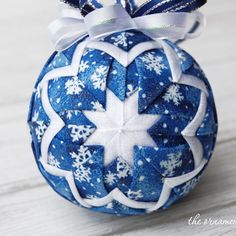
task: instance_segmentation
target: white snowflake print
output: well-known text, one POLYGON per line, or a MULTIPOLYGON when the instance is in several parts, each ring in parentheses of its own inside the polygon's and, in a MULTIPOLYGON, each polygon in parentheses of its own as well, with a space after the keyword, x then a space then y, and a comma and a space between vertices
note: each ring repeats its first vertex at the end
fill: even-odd
POLYGON ((187 60, 186 56, 184 52, 178 49, 175 49, 176 52, 178 57, 179 57, 179 58, 181 62, 182 63, 187 60))
POLYGON ((124 178, 128 176, 128 175, 132 175, 132 171, 130 167, 122 158, 118 158, 117 161, 117 174, 118 178, 124 178))
POLYGON ((65 88, 67 91, 67 95, 77 95, 82 92, 83 88, 85 87, 82 81, 79 80, 77 76, 73 76, 75 77, 71 77, 73 78, 69 80, 65 83, 65 88))
POLYGON ((36 123, 37 125, 37 127, 35 129, 35 133, 37 137, 38 142, 40 142, 41 141, 44 134, 47 129, 47 127, 45 123, 43 121, 39 120, 38 121, 39 115, 39 113, 37 112, 35 112, 32 118, 32 122, 36 123))
POLYGON ((40 113, 35 111, 32 118, 32 122, 38 122, 39 114, 40 113))
POLYGON ((138 88, 135 88, 132 84, 128 84, 127 86, 127 90, 126 95, 128 97, 132 95, 137 89, 138 88))
POLYGON ((175 174, 175 170, 176 168, 181 166, 182 165, 182 161, 181 159, 182 153, 180 152, 176 152, 178 153, 170 153, 167 155, 168 159, 169 160, 162 160, 160 163, 161 168, 164 168, 165 170, 163 174, 164 175, 173 176, 175 174))
POLYGON ((104 112, 105 111, 101 103, 98 102, 100 101, 95 101, 97 102, 91 102, 91 105, 94 107, 92 108, 95 112, 96 111, 104 112))
POLYGON ((78 115, 79 111, 75 110, 76 111, 71 110, 68 110, 63 112, 65 115, 66 113, 66 118, 70 120, 71 120, 71 119, 73 115, 74 113, 74 115, 78 115))
POLYGON ((141 60, 145 63, 145 68, 146 66, 147 70, 151 71, 155 71, 158 75, 161 75, 163 70, 163 69, 167 69, 167 67, 162 63, 163 59, 161 56, 155 56, 155 54, 151 52, 146 53, 142 58, 141 56, 141 60))
POLYGON ((51 152, 48 157, 48 164, 54 167, 55 167, 59 168, 60 166, 60 162, 56 159, 55 158, 52 154, 51 152))
POLYGON ((81 138, 83 141, 87 141, 86 140, 94 131, 96 129, 88 125, 68 125, 68 128, 71 129, 71 134, 70 134, 72 138, 73 143, 74 142, 79 141, 81 138))
POLYGON ((74 173, 75 179, 79 181, 80 182, 90 182, 91 180, 91 172, 90 168, 87 168, 82 165, 79 165, 75 172, 74 173))
POLYGON ((173 101, 174 105, 176 106, 180 105, 180 102, 184 100, 184 97, 180 91, 179 92, 180 86, 178 85, 174 84, 170 86, 167 91, 163 97, 164 101, 168 102, 173 101))
POLYGON ((88 160, 92 155, 89 149, 87 148, 89 147, 81 146, 80 147, 77 153, 73 152, 70 153, 71 158, 75 159, 74 160, 73 165, 73 167, 77 167, 77 168, 88 160))
POLYGON ((85 70, 89 68, 88 61, 83 61, 83 59, 80 63, 79 68, 79 72, 85 72, 85 70))
POLYGON ((35 132, 39 143, 41 141, 44 134, 47 129, 47 126, 45 125, 43 121, 37 121, 37 125, 38 125, 35 130, 35 132))
POLYGON ((134 42, 130 41, 128 43, 127 36, 134 36, 134 34, 132 33, 122 32, 122 33, 115 37, 113 37, 110 39, 114 41, 113 45, 114 44, 116 46, 117 46, 121 45, 125 47, 129 45, 127 44, 131 44, 134 42))
POLYGON ((128 198, 135 200, 138 200, 143 197, 142 191, 140 190, 136 191, 132 191, 129 189, 127 193, 128 198))
POLYGON ((187 182, 186 183, 182 189, 183 189, 183 192, 182 193, 184 196, 190 193, 196 186, 199 182, 201 177, 201 176, 198 177, 193 179, 187 182))
POLYGON ((95 71, 91 77, 93 84, 95 89, 99 89, 103 91, 105 91, 106 87, 106 82, 108 70, 108 67, 103 65, 100 65, 95 71))
POLYGON ((115 174, 110 171, 108 171, 108 173, 105 177, 105 181, 104 182, 109 185, 111 186, 116 183, 117 178, 116 175, 117 174, 115 174))
POLYGON ((66 116, 68 120, 69 118, 69 121, 72 117, 72 111, 67 111, 67 115, 66 116))

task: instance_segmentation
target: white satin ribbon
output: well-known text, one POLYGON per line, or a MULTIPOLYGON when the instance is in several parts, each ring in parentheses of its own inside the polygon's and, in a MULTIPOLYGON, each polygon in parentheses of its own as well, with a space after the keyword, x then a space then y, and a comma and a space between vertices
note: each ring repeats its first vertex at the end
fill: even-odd
POLYGON ((57 51, 61 51, 67 48, 84 36, 89 35, 91 40, 106 36, 112 33, 132 29, 137 29, 155 40, 158 39, 168 39, 174 41, 198 37, 201 33, 205 25, 205 18, 200 12, 186 13, 163 13, 141 16, 142 17, 131 18, 124 8, 120 5, 114 5, 95 10, 87 15, 86 17, 82 17, 78 9, 72 8, 62 8, 60 18, 50 24, 49 29, 52 41, 57 51), (198 23, 197 29, 190 33, 190 30, 198 23))

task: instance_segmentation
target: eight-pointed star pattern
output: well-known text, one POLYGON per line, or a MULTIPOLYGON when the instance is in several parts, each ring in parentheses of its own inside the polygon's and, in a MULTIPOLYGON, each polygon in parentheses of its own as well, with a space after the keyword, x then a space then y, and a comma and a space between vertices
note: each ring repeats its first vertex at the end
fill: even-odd
POLYGON ((146 114, 138 114, 138 92, 136 92, 131 96, 124 101, 119 100, 108 88, 106 94, 106 110, 103 112, 88 111, 84 111, 84 113, 89 120, 95 124, 97 128, 93 134, 87 139, 84 145, 102 145, 104 148, 104 164, 107 165, 111 162, 118 157, 123 158, 129 165, 133 166, 133 150, 135 145, 140 146, 151 146, 155 148, 156 144, 147 131, 154 124, 160 119, 160 115, 146 114))

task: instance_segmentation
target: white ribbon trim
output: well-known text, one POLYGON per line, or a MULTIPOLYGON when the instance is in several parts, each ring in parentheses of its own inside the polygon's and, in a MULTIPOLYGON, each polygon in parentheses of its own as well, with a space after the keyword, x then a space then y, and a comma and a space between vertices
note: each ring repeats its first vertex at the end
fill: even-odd
POLYGON ((84 18, 81 15, 78 9, 72 8, 64 8, 64 3, 61 12, 61 16, 56 20, 50 24, 49 29, 52 41, 57 51, 61 51, 66 49, 79 40, 88 34, 91 40, 96 38, 103 37, 112 33, 132 29, 137 29, 155 40, 158 39, 168 39, 174 41, 198 37, 201 33, 206 23, 204 16, 200 12, 186 13, 182 12, 174 13, 161 13, 132 18, 129 15, 121 5, 115 5, 97 9, 90 13, 84 18), (198 25, 197 29, 190 33, 192 29, 197 23, 198 25))

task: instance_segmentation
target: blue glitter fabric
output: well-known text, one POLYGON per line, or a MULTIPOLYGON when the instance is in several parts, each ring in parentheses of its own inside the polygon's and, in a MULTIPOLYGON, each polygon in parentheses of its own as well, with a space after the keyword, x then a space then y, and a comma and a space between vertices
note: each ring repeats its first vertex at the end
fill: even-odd
MULTIPOLYGON (((112 56, 101 50, 91 48, 84 51, 79 67, 78 76, 67 76, 58 74, 52 79, 48 81, 47 93, 51 107, 64 123, 61 129, 52 137, 47 151, 48 155, 47 159, 48 165, 56 169, 65 171, 72 174, 76 190, 82 199, 88 199, 86 203, 90 204, 89 200, 105 198, 108 194, 117 189, 126 197, 136 202, 158 202, 163 189, 164 179, 178 177, 193 172, 195 168, 193 151, 181 133, 195 117, 201 104, 201 90, 193 86, 172 82, 170 66, 163 49, 152 49, 144 52, 137 56, 129 66, 125 68, 112 56), (85 111, 105 112, 107 108, 106 94, 108 90, 122 103, 138 92, 138 114, 158 115, 160 118, 146 131, 157 146, 133 145, 133 166, 124 160, 122 156, 116 156, 108 165, 104 165, 104 146, 98 144, 86 145, 86 141, 95 133, 98 127, 85 115, 85 111)), ((70 66, 76 50, 85 38, 64 51, 53 54, 44 67, 36 83, 31 102, 28 122, 33 140, 32 145, 36 161, 41 172, 49 184, 58 194, 77 205, 81 205, 72 190, 67 178, 46 170, 40 160, 43 154, 42 147, 50 135, 50 126, 54 122, 49 116, 50 110, 45 110, 43 100, 45 95, 42 91, 42 80, 57 69, 70 66)), ((212 155, 216 139, 217 127, 217 120, 214 100, 211 88, 202 70, 191 56, 171 42, 167 42, 176 53, 181 63, 181 69, 184 74, 193 76, 204 84, 208 93, 204 118, 197 130, 195 136, 203 149, 202 158, 206 160, 204 167, 192 178, 185 182, 173 187, 167 200, 157 210, 165 209, 191 191, 199 181, 212 155)), ((121 49, 126 52, 141 43, 153 40, 138 31, 132 30, 124 32, 118 32, 106 37, 103 41, 121 49)), ((124 215, 145 214, 147 209, 131 206, 114 199, 105 205, 90 205, 90 209, 96 211, 124 215)))

